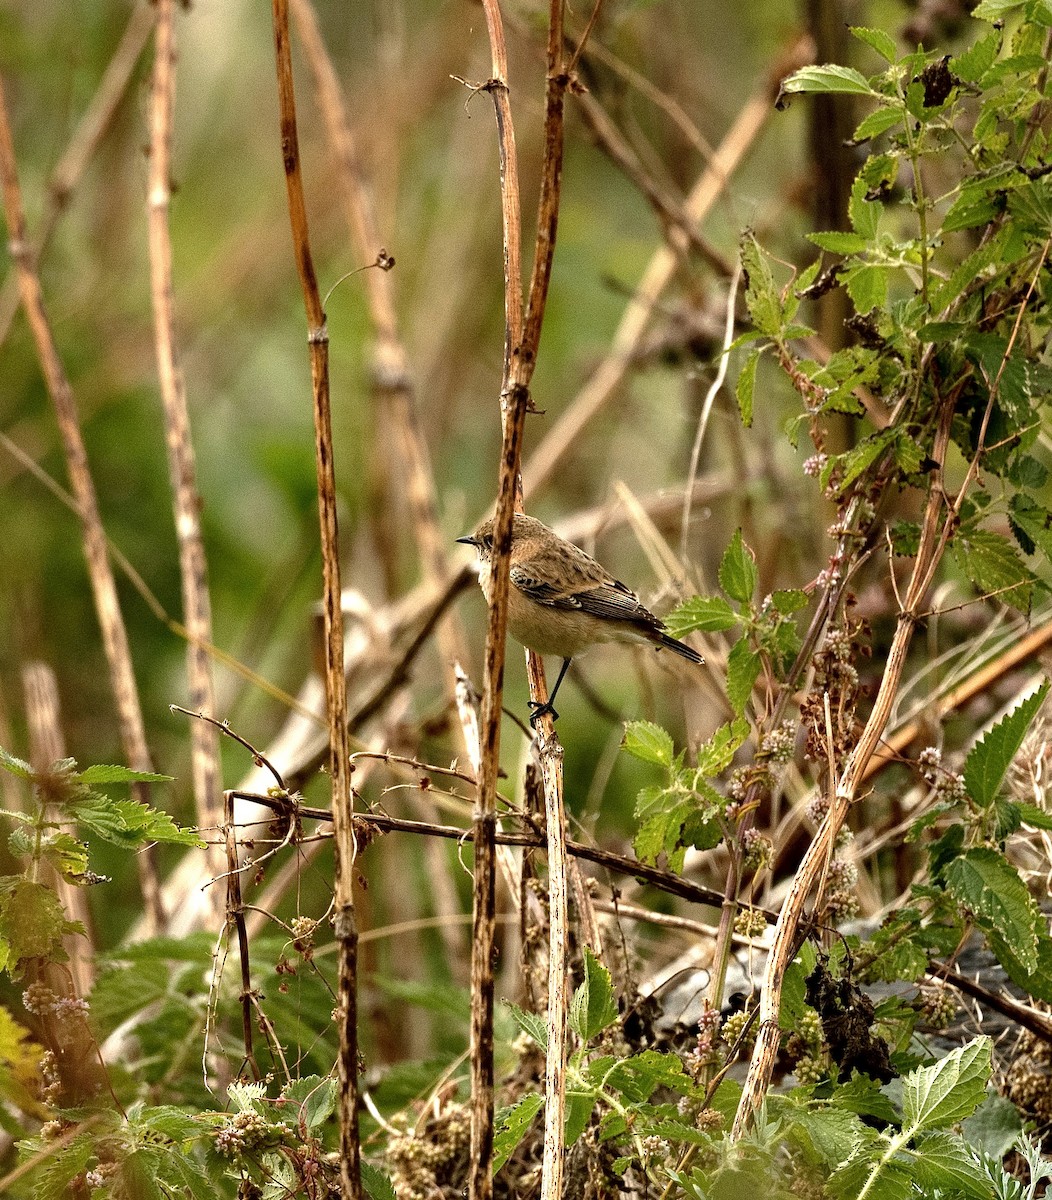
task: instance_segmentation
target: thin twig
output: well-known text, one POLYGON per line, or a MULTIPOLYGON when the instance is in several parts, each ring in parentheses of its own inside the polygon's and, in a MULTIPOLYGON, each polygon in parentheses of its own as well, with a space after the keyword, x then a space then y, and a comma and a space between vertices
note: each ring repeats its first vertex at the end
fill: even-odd
POLYGON ((334 928, 340 949, 338 972, 340 1177, 343 1200, 362 1200, 358 1119, 357 943, 353 890, 354 866, 357 850, 352 817, 337 513, 328 370, 328 336, 311 251, 300 165, 289 30, 288 0, 273 0, 272 6, 280 113, 281 143, 294 250, 307 319, 311 369, 323 575, 325 679, 329 727, 329 763, 332 782, 335 865, 334 896, 334 928))
MULTIPOLYGON (((187 641, 187 677, 189 702, 197 711, 214 712, 215 700, 210 657, 206 648, 213 641, 207 565, 200 520, 201 505, 196 483, 196 471, 185 385, 176 360, 172 249, 168 222, 171 192, 171 164, 176 52, 174 20, 175 0, 157 0, 154 65, 149 125, 150 131, 148 202, 149 259, 156 361, 165 422, 169 471, 187 641)), ((208 722, 194 722, 191 727, 191 763, 197 825, 211 828, 220 822, 222 811, 222 790, 218 734, 208 722)), ((222 861, 217 849, 206 853, 208 873, 214 874, 222 861)))

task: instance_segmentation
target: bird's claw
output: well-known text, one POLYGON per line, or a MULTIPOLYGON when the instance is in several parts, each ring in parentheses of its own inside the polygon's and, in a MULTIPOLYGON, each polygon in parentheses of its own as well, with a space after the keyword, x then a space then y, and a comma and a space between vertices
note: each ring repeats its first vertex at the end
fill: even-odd
POLYGON ((531 727, 535 729, 539 719, 544 716, 551 716, 553 721, 558 719, 558 714, 550 701, 542 702, 530 700, 528 704, 531 710, 531 714, 529 720, 531 727))

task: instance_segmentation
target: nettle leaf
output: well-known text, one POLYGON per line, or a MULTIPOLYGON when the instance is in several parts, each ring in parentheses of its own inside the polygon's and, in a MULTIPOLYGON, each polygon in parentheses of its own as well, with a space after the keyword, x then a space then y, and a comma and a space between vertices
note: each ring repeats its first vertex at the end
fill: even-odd
POLYGON ((757 368, 763 349, 756 349, 749 354, 742 367, 738 377, 735 393, 743 426, 747 428, 751 427, 753 414, 753 405, 757 368))
POLYGON ((696 596, 686 600, 664 618, 664 622, 671 636, 678 638, 695 631, 710 632, 720 632, 734 627, 739 621, 739 616, 724 597, 704 597, 696 596))
POLYGON ((0 938, 9 946, 9 960, 15 962, 30 958, 62 958, 61 940, 65 934, 79 928, 77 924, 67 921, 62 905, 53 891, 44 885, 24 878, 17 878, 12 886, 0 892, 0 938))
POLYGON ((932 1066, 919 1068, 904 1077, 902 1082, 903 1132, 913 1136, 924 1131, 945 1128, 971 1115, 982 1101, 991 1070, 992 1043, 990 1037, 979 1037, 955 1050, 932 1066))
POLYGON ((1036 579, 1020 558, 1017 550, 1007 538, 986 530, 962 530, 955 537, 952 544, 953 553, 960 569, 981 594, 990 596, 1023 612, 1029 612, 1036 579))
POLYGON ((997 30, 981 38, 959 56, 951 59, 950 69, 955 76, 965 82, 978 82, 994 63, 1000 48, 1001 36, 997 30))
POLYGON ((836 64, 826 64, 819 66, 807 66, 793 73, 782 85, 782 93, 835 93, 880 96, 862 74, 856 70, 836 64))
POLYGON ((778 589, 771 594, 771 601, 776 610, 784 616, 788 616, 807 607, 810 601, 807 593, 801 589, 778 589))
MULTIPOLYGON (((855 233, 861 236, 867 244, 872 242, 876 237, 883 208, 879 202, 866 200, 870 185, 864 171, 857 177, 852 186, 848 208, 849 219, 855 233)), ((874 174, 879 177, 885 172, 885 156, 879 156, 872 161, 874 174)))
POLYGON ((658 1086, 669 1088, 684 1094, 693 1092, 693 1082, 686 1073, 681 1059, 675 1053, 647 1050, 617 1062, 606 1075, 607 1084, 622 1094, 625 1099, 634 1104, 645 1103, 658 1086))
POLYGON ((12 774, 27 781, 31 781, 35 774, 30 764, 10 753, 0 746, 0 767, 12 774))
POLYGON ((1017 805, 1021 822, 1035 829, 1052 830, 1052 814, 1032 804, 1020 801, 1017 805))
POLYGON ((745 231, 740 243, 740 257, 746 285, 745 294, 747 308, 754 324, 763 334, 772 337, 780 337, 782 330, 782 306, 767 259, 751 231, 745 231))
POLYGON ((535 1093, 526 1093, 514 1105, 499 1110, 495 1117, 493 1174, 499 1172, 521 1141, 532 1124, 536 1116, 543 1109, 544 1099, 542 1095, 535 1093))
POLYGON ((1035 931, 1037 938, 1037 968, 1033 968, 1017 953, 1017 949, 1007 940, 990 930, 984 931, 989 946, 1011 980, 1026 994, 1047 1004, 1052 1004, 1052 940, 1047 933, 1044 919, 1040 917, 1035 931))
POLYGON ((569 1025, 585 1044, 590 1042, 617 1019, 617 1007, 613 992, 610 973, 595 957, 589 948, 585 946, 584 955, 585 978, 572 997, 569 1010, 569 1025))
POLYGON ((104 841, 130 848, 153 842, 164 842, 203 848, 206 844, 196 833, 178 826, 168 814, 132 800, 115 800, 97 793, 92 792, 79 797, 68 806, 68 812, 83 826, 104 841))
POLYGON ((362 1184, 370 1200, 397 1200, 397 1194, 389 1177, 375 1165, 363 1159, 360 1164, 362 1184))
POLYGON ((742 716, 748 703, 762 666, 761 656, 751 646, 747 637, 742 637, 732 648, 728 656, 727 687, 727 696, 733 710, 738 717, 742 716))
POLYGON ((320 1128, 336 1109, 338 1083, 335 1079, 312 1075, 296 1080, 281 1092, 281 1098, 283 1102, 296 1105, 298 1109, 297 1119, 304 1124, 308 1131, 314 1131, 320 1128))
POLYGON ((869 114, 858 124, 850 141, 855 145, 860 145, 875 138, 900 124, 902 120, 902 112, 896 108, 880 107, 869 114))
POLYGON ((848 268, 844 273, 843 278, 848 293, 857 312, 861 315, 865 315, 877 308, 883 308, 887 303, 888 283, 891 268, 880 265, 862 265, 848 268))
POLYGON ((671 735, 661 727, 649 721, 635 721, 626 724, 622 745, 624 749, 638 759, 668 768, 672 767, 675 757, 674 745, 671 735))
POLYGON ((983 0, 973 9, 971 14, 974 18, 986 20, 992 22, 1001 20, 1009 12, 1024 5, 1028 0, 983 0))
POLYGON ((546 1051, 548 1033, 546 1020, 544 1016, 524 1010, 510 1001, 505 1001, 505 1005, 520 1029, 541 1049, 546 1051))
POLYGON ((740 528, 737 529, 724 555, 719 568, 718 577, 721 588, 728 597, 743 604, 747 604, 751 601, 756 589, 758 575, 755 558, 752 551, 744 542, 740 528))
POLYGON ((890 428, 868 436, 852 449, 836 457, 831 457, 822 473, 821 480, 823 487, 827 485, 834 469, 839 467, 841 493, 847 488, 882 455, 887 448, 895 442, 897 435, 894 429, 890 428))
POLYGON ((857 233, 842 231, 828 231, 830 232, 810 233, 806 235, 808 240, 821 249, 834 254, 845 255, 860 254, 869 248, 870 244, 869 240, 857 233))
POLYGON ((710 739, 699 747, 696 754, 697 775, 693 785, 697 789, 702 779, 715 777, 728 767, 733 760, 734 755, 748 736, 750 728, 747 720, 740 718, 717 729, 710 739))
POLYGON ((918 552, 920 540, 920 526, 917 522, 899 521, 890 527, 890 531, 893 551, 896 555, 913 556, 918 552))
POLYGON ((852 26, 848 28, 852 36, 869 46, 888 63, 896 63, 898 56, 898 50, 894 39, 883 30, 857 26, 852 26))
POLYGON ((945 869, 944 878, 947 891, 973 914, 977 923, 982 929, 996 933, 1011 945, 1015 954, 1027 969, 1033 971, 1038 966, 1037 908, 1025 884, 1016 871, 1000 853, 985 847, 975 847, 953 860, 945 869))
POLYGON ((1040 505, 1030 496, 1024 493, 1016 493, 1011 497, 1009 519, 1013 532, 1025 553, 1032 554, 1039 547, 1045 557, 1052 561, 1052 512, 1040 505))
POLYGON ((173 777, 152 772, 138 771, 119 765, 99 765, 91 765, 74 777, 87 785, 141 782, 171 782, 173 777))
POLYGON ((1007 770, 1022 744, 1028 729, 1048 693, 1050 685, 1047 681, 987 732, 968 754, 963 771, 965 785, 972 800, 983 807, 988 807, 996 798, 1007 770))
POLYGON ((976 1163, 969 1153, 968 1148, 960 1137, 943 1131, 921 1134, 916 1141, 914 1160, 917 1181, 926 1194, 940 1193, 972 1197, 976 1200, 991 1200, 992 1192, 989 1176, 976 1163))

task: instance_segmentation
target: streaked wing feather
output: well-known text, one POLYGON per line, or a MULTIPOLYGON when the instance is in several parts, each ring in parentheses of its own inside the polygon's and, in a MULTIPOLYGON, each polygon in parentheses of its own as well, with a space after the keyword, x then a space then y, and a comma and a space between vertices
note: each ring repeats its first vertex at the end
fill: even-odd
POLYGON ((640 625, 648 629, 661 630, 664 624, 643 606, 633 592, 620 582, 604 575, 596 581, 600 586, 584 590, 564 591, 539 578, 536 566, 526 563, 512 566, 510 574, 511 581, 522 593, 535 602, 564 610, 576 610, 602 618, 618 620, 640 625))

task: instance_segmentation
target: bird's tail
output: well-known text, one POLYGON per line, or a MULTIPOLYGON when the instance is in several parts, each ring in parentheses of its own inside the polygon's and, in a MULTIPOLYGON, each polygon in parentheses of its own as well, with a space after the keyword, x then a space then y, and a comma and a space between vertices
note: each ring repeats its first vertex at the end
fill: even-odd
POLYGON ((664 633, 658 633, 660 646, 671 650, 688 660, 696 664, 703 664, 705 661, 703 657, 688 645, 664 633))

